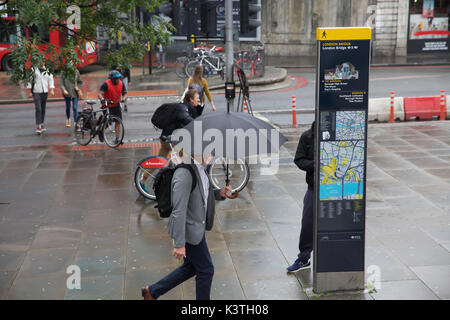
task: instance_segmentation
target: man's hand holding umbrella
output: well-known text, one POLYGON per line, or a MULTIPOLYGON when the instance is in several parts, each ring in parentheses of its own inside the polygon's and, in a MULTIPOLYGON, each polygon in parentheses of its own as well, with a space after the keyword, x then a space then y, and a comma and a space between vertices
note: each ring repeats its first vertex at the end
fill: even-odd
POLYGON ((232 190, 231 186, 227 185, 229 186, 226 186, 220 190, 220 194, 222 197, 233 198, 232 194, 232 190))

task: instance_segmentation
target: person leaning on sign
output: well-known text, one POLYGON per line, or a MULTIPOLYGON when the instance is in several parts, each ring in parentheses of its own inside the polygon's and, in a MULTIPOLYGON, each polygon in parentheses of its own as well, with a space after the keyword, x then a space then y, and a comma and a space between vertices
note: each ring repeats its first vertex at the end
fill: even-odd
POLYGON ((194 180, 188 168, 178 168, 174 173, 171 186, 172 192, 172 211, 168 225, 168 232, 173 241, 173 256, 178 259, 184 259, 184 263, 165 277, 153 285, 142 287, 141 293, 145 300, 154 300, 194 276, 196 281, 196 300, 210 300, 211 287, 214 273, 214 268, 205 237, 205 230, 212 230, 215 212, 215 200, 224 200, 226 196, 231 196, 232 191, 230 185, 219 190, 213 188, 206 172, 206 166, 210 159, 206 159, 201 156, 193 156, 192 168, 196 178, 196 184, 192 191, 194 180))
POLYGON ((306 131, 301 135, 294 159, 294 162, 301 170, 306 171, 306 181, 308 188, 304 197, 300 237, 299 240, 299 253, 297 258, 293 264, 287 268, 287 272, 294 272, 311 267, 310 258, 313 247, 313 213, 314 191, 314 146, 315 124, 315 120, 312 124, 310 129, 306 131))

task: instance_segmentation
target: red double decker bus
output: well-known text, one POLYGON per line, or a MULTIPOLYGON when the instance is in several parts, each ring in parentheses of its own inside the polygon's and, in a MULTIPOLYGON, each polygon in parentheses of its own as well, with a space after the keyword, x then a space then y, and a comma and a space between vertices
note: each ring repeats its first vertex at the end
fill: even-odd
MULTIPOLYGON (((17 17, 0 17, 0 70, 10 70, 12 67, 11 55, 12 47, 17 44, 20 37, 25 37, 29 40, 35 34, 46 43, 55 45, 58 48, 63 47, 68 37, 68 30, 65 28, 54 28, 44 29, 36 26, 25 28, 20 28, 15 22, 17 17)), ((98 45, 93 41, 85 41, 83 47, 77 50, 81 61, 77 66, 80 68, 96 62, 98 45)), ((48 45, 42 45, 43 48, 48 45)))

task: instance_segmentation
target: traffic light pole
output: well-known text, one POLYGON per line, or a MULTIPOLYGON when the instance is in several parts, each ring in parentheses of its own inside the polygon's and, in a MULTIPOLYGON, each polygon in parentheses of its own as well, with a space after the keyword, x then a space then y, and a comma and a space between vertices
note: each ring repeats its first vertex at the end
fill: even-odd
MULTIPOLYGON (((225 38, 226 60, 226 82, 229 83, 233 82, 233 52, 234 48, 233 43, 233 0, 225 0, 225 38)), ((227 97, 227 113, 234 108, 234 97, 227 97)))

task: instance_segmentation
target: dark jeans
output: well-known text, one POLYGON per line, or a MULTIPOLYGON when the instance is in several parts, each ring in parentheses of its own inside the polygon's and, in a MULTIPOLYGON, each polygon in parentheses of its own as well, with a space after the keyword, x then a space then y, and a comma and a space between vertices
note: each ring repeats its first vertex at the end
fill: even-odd
POLYGON ((78 110, 77 112, 78 104, 78 99, 77 97, 73 98, 68 97, 64 97, 66 106, 66 114, 68 121, 70 118, 70 110, 72 105, 73 111, 74 122, 76 122, 78 117, 78 110))
POLYGON ((196 300, 210 300, 211 286, 214 272, 214 268, 207 244, 205 235, 199 245, 193 245, 186 243, 186 257, 183 264, 158 282, 148 287, 152 297, 156 299, 172 289, 195 275, 196 277, 196 300))
POLYGON ((302 220, 300 236, 299 241, 299 251, 298 258, 303 262, 307 262, 310 258, 313 247, 313 210, 314 196, 314 192, 313 188, 308 187, 307 191, 304 197, 303 206, 302 220))
POLYGON ((46 105, 48 94, 49 93, 33 93, 33 95, 35 106, 35 115, 36 125, 40 125, 44 123, 45 117, 46 105))

